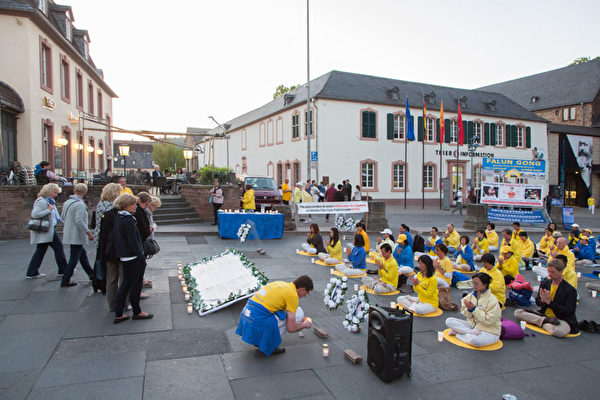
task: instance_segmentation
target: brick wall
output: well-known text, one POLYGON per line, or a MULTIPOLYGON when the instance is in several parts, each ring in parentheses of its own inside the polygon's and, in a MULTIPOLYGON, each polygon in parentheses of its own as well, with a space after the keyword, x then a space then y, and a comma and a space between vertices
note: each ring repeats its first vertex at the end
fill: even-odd
MULTIPOLYGON (((42 186, 34 185, 36 186, 0 186, 0 240, 25 238, 29 238, 29 231, 25 228, 30 218, 33 205, 42 186)), ((89 186, 85 199, 88 205, 88 209, 90 214, 95 208, 99 200, 102 186, 89 186)), ((62 187, 62 192, 57 196, 56 201, 60 213, 62 210, 62 205, 73 193, 73 186, 62 187)), ((136 193, 149 189, 144 186, 129 186, 135 194, 136 193)), ((59 225, 57 231, 62 231, 62 225, 59 225)))
POLYGON ((551 123, 567 125, 582 126, 591 126, 593 110, 593 103, 585 103, 583 106, 583 124, 582 121, 582 109, 581 105, 577 105, 565 107, 558 107, 549 109, 534 111, 535 114, 550 121, 551 123), (571 120, 563 121, 563 108, 570 108, 575 106, 576 110, 575 120, 571 120))
MULTIPOLYGON (((213 207, 211 203, 209 203, 211 185, 181 185, 181 195, 199 214, 203 220, 212 221, 213 217, 213 207)), ((224 196, 224 204, 222 208, 227 209, 240 209, 240 198, 239 189, 237 186, 229 185, 221 185, 224 196)))
POLYGON ((560 180, 559 175, 559 141, 560 135, 555 133, 550 133, 547 137, 548 148, 546 149, 547 153, 547 164, 546 168, 547 168, 548 183, 551 185, 558 185, 560 180))

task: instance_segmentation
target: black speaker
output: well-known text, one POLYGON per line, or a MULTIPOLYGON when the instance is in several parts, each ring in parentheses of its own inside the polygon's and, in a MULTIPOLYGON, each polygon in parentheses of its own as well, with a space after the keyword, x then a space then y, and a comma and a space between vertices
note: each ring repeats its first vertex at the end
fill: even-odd
POLYGON ((406 373, 409 378, 412 374, 411 367, 412 345, 412 331, 413 317, 412 312, 375 305, 369 309, 368 348, 367 363, 373 372, 384 382, 390 382, 406 373))

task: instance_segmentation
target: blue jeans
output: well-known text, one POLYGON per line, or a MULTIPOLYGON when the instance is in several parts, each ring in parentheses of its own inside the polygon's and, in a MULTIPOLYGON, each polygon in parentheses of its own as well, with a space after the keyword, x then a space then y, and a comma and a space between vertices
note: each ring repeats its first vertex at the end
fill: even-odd
POLYGON ((62 243, 57 233, 55 231, 52 242, 46 243, 41 243, 37 244, 36 249, 30 261, 28 269, 26 273, 27 276, 35 276, 39 274, 39 268, 43 260, 46 251, 49 246, 53 249, 56 263, 58 267, 58 273, 61 274, 66 270, 67 263, 62 243))
POLYGON ((70 258, 64 273, 61 284, 65 284, 70 282, 73 272, 78 262, 80 263, 84 270, 91 279, 93 276, 93 271, 88 260, 86 251, 83 245, 75 245, 71 244, 70 247, 70 258))

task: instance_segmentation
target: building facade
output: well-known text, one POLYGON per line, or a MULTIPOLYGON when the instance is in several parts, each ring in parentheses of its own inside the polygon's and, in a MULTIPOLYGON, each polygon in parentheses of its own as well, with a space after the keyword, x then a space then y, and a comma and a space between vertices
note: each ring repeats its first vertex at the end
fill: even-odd
POLYGON ((588 196, 600 197, 600 60, 594 60, 582 64, 574 65, 485 87, 480 89, 501 92, 537 115, 549 121, 548 130, 548 146, 546 150, 548 157, 548 178, 555 197, 563 198, 564 204, 586 207, 588 196))
MULTIPOLYGON (((481 181, 481 164, 484 157, 532 159, 534 147, 546 147, 546 121, 500 94, 474 90, 457 89, 342 72, 333 71, 311 81, 311 114, 307 113, 306 87, 301 87, 257 109, 227 122, 228 128, 230 165, 236 173, 272 176, 279 184, 286 178, 295 183, 307 179, 307 114, 311 119, 311 152, 317 152, 317 161, 311 161, 311 179, 338 184, 345 179, 373 198, 393 203, 402 203, 406 197, 408 204, 439 205, 443 178, 448 178, 446 184, 466 190, 471 181, 479 188, 481 181), (457 110, 461 103, 465 145, 460 146, 457 161, 458 121, 457 110), (410 121, 414 125, 415 141, 406 141, 410 121), (445 139, 441 141, 441 126, 440 113, 443 101, 445 139), (406 113, 406 101, 409 105, 410 119, 406 113), (425 123, 423 117, 423 102, 426 106, 425 123), (476 144, 470 152, 468 143, 476 144)), ((225 166, 227 153, 225 139, 214 139, 215 165, 225 166)))
POLYGON ((112 134, 106 125, 113 124, 112 100, 116 95, 104 80, 102 71, 96 67, 90 55, 90 40, 88 31, 75 28, 73 12, 70 6, 59 5, 50 0, 0 0, 0 78, 0 99, 2 135, 0 144, 2 168, 9 168, 14 161, 19 161, 21 165, 31 167, 43 160, 47 160, 56 172, 65 176, 87 176, 103 170, 112 165, 112 134))

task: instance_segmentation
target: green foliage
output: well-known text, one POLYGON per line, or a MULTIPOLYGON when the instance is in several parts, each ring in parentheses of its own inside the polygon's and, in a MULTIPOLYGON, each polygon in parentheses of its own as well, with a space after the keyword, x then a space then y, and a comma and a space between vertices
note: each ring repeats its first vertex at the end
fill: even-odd
POLYGON ((289 86, 291 87, 286 87, 285 85, 281 84, 276 89, 273 95, 273 99, 275 99, 289 92, 290 91, 300 87, 300 84, 289 86))
POLYGON ((574 60, 569 66, 585 63, 594 60, 600 60, 600 56, 598 56, 594 58, 588 57, 579 57, 574 60))
POLYGON ((198 184, 208 185, 212 185, 215 179, 219 179, 220 184, 229 183, 230 174, 234 171, 225 167, 220 167, 206 166, 198 170, 197 181, 198 184))
POLYGON ((172 173, 176 170, 174 167, 174 162, 177 167, 185 167, 185 160, 183 154, 183 148, 176 146, 172 144, 160 143, 154 143, 153 146, 153 159, 154 163, 160 166, 161 172, 168 168, 172 173))

